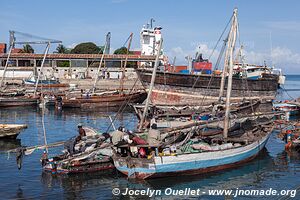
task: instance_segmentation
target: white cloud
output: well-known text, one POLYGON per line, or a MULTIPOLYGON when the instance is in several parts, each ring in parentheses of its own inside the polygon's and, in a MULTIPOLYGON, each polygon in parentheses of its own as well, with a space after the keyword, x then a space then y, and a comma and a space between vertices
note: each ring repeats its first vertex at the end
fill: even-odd
POLYGON ((72 48, 73 49, 77 44, 78 43, 73 43, 69 45, 67 45, 67 48, 72 48))

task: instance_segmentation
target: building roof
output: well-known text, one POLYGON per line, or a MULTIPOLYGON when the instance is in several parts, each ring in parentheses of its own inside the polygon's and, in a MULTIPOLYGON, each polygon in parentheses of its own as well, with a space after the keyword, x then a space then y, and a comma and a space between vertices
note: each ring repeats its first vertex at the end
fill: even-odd
MULTIPOLYGON (((113 61, 124 60, 128 57, 128 61, 153 61, 155 60, 155 56, 143 55, 133 55, 109 54, 105 54, 104 56, 104 60, 109 60, 113 61)), ((101 59, 102 54, 48 54, 46 58, 47 59, 58 59, 56 60, 63 59, 101 59)), ((42 59, 44 55, 45 54, 39 54, 21 53, 12 53, 9 58, 16 59, 29 59, 27 60, 34 59, 42 59)), ((0 59, 3 58, 7 58, 7 54, 2 54, 4 53, 0 54, 0 59)))

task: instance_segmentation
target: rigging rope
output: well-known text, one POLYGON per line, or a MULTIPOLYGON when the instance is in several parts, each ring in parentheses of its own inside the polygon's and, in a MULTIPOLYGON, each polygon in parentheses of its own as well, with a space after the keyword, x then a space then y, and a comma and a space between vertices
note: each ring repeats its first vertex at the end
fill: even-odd
MULTIPOLYGON (((111 122, 106 131, 107 132, 109 131, 112 125, 116 119, 120 114, 124 112, 125 109, 130 101, 132 97, 132 95, 128 97, 126 97, 126 98, 123 102, 121 106, 119 108, 117 113, 111 121, 111 122)), ((128 95, 130 95, 134 89, 136 84, 138 80, 138 79, 137 77, 128 95)))

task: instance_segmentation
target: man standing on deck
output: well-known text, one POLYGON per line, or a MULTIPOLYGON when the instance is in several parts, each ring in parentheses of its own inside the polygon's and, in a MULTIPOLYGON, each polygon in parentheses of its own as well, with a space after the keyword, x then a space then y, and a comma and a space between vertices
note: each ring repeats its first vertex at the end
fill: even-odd
POLYGON ((147 141, 150 146, 155 146, 159 144, 160 144, 161 141, 160 132, 161 131, 157 130, 157 124, 155 123, 153 124, 152 125, 150 131, 149 129, 148 137, 147 141))

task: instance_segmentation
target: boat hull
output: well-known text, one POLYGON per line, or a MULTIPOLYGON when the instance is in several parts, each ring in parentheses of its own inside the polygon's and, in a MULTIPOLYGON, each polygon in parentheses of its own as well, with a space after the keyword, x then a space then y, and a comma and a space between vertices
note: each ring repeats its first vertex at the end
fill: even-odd
POLYGON ((269 134, 260 140, 245 146, 232 149, 225 150, 212 152, 207 152, 184 154, 173 156, 154 157, 153 161, 143 165, 143 167, 133 167, 137 164, 131 161, 133 168, 127 165, 126 158, 117 157, 116 158, 114 154, 114 163, 116 168, 121 172, 126 175, 130 178, 143 179, 162 177, 170 176, 183 175, 199 174, 231 168, 249 161, 256 157, 258 154, 264 147, 270 135, 269 134))
MULTIPOLYGON (((164 72, 157 72, 154 85, 154 89, 152 90, 151 99, 152 103, 158 105, 202 105, 209 104, 218 100, 221 82, 221 76, 207 75, 195 75, 164 72)), ((249 80, 238 78, 233 78, 231 101, 238 101, 245 98, 252 99, 274 99, 276 95, 278 87, 278 77, 270 77, 257 80, 249 80)), ((152 71, 145 69, 136 69, 137 74, 144 87, 148 90, 151 81, 152 71)), ((225 80, 225 88, 224 95, 226 94, 227 80, 225 80)))
POLYGON ((24 106, 36 106, 38 104, 39 98, 0 98, 0 107, 7 107, 24 106))
POLYGON ((112 162, 89 162, 88 164, 80 165, 76 165, 66 168, 60 168, 62 167, 55 168, 54 169, 53 164, 54 163, 50 162, 48 164, 43 167, 43 171, 52 173, 53 174, 61 174, 59 175, 66 174, 70 174, 85 173, 105 171, 111 170, 115 169, 115 168, 112 162))
POLYGON ((145 100, 147 96, 147 92, 137 92, 137 93, 121 95, 107 95, 95 97, 87 98, 85 98, 63 99, 62 103, 62 107, 65 108, 82 108, 86 109, 97 108, 118 107, 125 106, 125 102, 132 103, 141 103, 145 100))
POLYGON ((17 137, 23 129, 27 128, 27 125, 21 125, 5 124, 0 124, 0 139, 16 139, 17 137))

